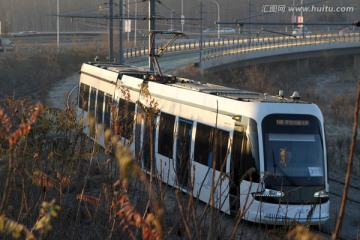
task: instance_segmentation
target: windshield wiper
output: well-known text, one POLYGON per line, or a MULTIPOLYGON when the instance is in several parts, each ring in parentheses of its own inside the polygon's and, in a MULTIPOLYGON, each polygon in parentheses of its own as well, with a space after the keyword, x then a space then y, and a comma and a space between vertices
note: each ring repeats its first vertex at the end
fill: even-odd
POLYGON ((273 162, 273 166, 274 170, 273 169, 274 172, 275 177, 276 175, 276 168, 277 166, 275 161, 275 157, 274 150, 272 150, 272 153, 273 157, 272 155, 273 159, 272 157, 273 162))

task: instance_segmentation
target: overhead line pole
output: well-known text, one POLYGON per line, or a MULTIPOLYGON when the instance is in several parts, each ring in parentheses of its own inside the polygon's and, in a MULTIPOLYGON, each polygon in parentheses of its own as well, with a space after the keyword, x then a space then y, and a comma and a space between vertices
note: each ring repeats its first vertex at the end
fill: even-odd
POLYGON ((109 62, 113 62, 114 58, 113 57, 113 0, 110 0, 109 3, 109 8, 110 6, 109 13, 109 62))
POLYGON ((253 23, 252 14, 252 2, 253 1, 249 0, 249 19, 250 23, 249 28, 249 40, 251 43, 252 27, 252 21, 253 23))
POLYGON ((123 60, 123 0, 119 0, 118 6, 119 16, 119 45, 118 62, 119 64, 123 64, 124 63, 123 60))
MULTIPOLYGON (((119 51, 117 61, 118 63, 123 64, 124 59, 123 56, 123 19, 131 19, 137 20, 137 18, 128 17, 124 18, 123 7, 123 0, 119 0, 118 9, 119 7, 119 12, 118 16, 114 15, 113 10, 114 4, 113 0, 109 0, 109 5, 110 7, 109 12, 109 16, 102 14, 104 15, 93 16, 95 15, 79 15, 65 14, 61 15, 57 12, 57 17, 79 18, 102 19, 109 20, 109 54, 108 58, 109 62, 113 62, 115 59, 113 55, 113 20, 119 19, 119 51)), ((154 72, 154 65, 152 59, 153 56, 155 56, 155 34, 152 33, 155 32, 155 2, 160 0, 149 0, 149 17, 148 15, 149 24, 149 70, 154 72)), ((198 20, 200 19, 194 18, 186 18, 189 20, 198 20)), ((179 20, 185 20, 182 16, 179 20)))
POLYGON ((60 20, 59 15, 59 0, 57 0, 57 51, 59 54, 60 50, 60 35, 59 30, 60 32, 59 28, 60 28, 59 18, 60 20))
POLYGON ((138 46, 137 45, 137 19, 136 21, 137 17, 137 2, 135 2, 135 13, 134 28, 134 47, 138 46))
MULTIPOLYGON (((183 4, 183 0, 181 0, 181 18, 184 18, 184 14, 183 16, 184 12, 183 14, 184 9, 183 4)), ((182 21, 181 26, 181 31, 184 32, 184 24, 182 21)))
MULTIPOLYGON (((155 46, 155 34, 151 33, 155 30, 155 0, 149 0, 149 32, 148 36, 149 36, 148 42, 149 56, 154 56, 155 50, 152 46, 156 47, 155 46)), ((152 61, 152 57, 149 57, 148 62, 149 66, 149 70, 152 71, 154 70, 153 62, 152 61)))
MULTIPOLYGON (((127 0, 127 18, 129 18, 130 14, 130 4, 129 0, 127 0)), ((128 25, 130 25, 130 29, 128 29, 127 34, 127 42, 131 41, 130 40, 130 34, 131 28, 131 24, 128 25)), ((127 20, 128 22, 131 20, 127 20)))
POLYGON ((200 48, 200 53, 199 60, 200 64, 202 60, 203 42, 203 2, 201 2, 200 5, 200 22, 201 20, 200 25, 200 44, 199 42, 200 46, 199 46, 200 48))

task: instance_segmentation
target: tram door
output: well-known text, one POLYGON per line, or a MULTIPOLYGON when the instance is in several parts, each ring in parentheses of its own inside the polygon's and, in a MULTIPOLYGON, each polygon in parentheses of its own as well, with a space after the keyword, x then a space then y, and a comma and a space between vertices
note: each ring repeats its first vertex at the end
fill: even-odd
POLYGON ((151 171, 151 166, 153 172, 155 171, 155 167, 156 167, 155 163, 154 148, 155 139, 156 127, 156 120, 157 118, 151 120, 146 117, 145 116, 144 123, 143 135, 142 150, 142 164, 144 169, 148 171, 151 171), (152 161, 152 167, 151 164, 151 159, 152 161))
POLYGON ((134 148, 136 158, 139 159, 141 158, 141 138, 142 120, 142 114, 141 108, 137 107, 137 111, 135 123, 135 137, 134 139, 135 143, 134 148))
POLYGON ((242 126, 236 125, 235 126, 233 138, 230 167, 230 193, 229 191, 230 208, 231 214, 237 215, 236 214, 240 206, 240 183, 241 175, 240 177, 241 172, 240 171, 241 157, 243 145, 243 140, 245 136, 244 130, 242 126))
POLYGON ((240 189, 242 193, 244 190, 239 188, 242 180, 247 181, 255 181, 255 182, 259 180, 259 176, 257 172, 247 172, 252 168, 256 169, 254 155, 252 151, 251 142, 250 142, 246 132, 248 127, 237 123, 235 123, 233 142, 232 143, 231 165, 230 178, 231 182, 230 187, 230 209, 232 213, 236 213, 240 206, 240 189))
POLYGON ((189 182, 191 166, 190 161, 191 145, 192 127, 194 122, 180 118, 178 125, 177 139, 176 148, 176 164, 177 178, 179 186, 185 188, 189 188, 189 182))
POLYGON ((94 139, 95 137, 95 131, 96 133, 95 124, 96 126, 95 121, 96 102, 97 90, 96 88, 91 88, 90 97, 89 115, 89 122, 90 122, 89 127, 89 133, 90 137, 94 139), (91 118, 92 120, 91 122, 90 120, 91 118))

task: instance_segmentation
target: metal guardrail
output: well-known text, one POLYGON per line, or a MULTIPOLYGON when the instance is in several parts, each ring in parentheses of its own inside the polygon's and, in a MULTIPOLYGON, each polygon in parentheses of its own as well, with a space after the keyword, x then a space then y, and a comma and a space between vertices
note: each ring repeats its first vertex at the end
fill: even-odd
MULTIPOLYGON (((199 41, 197 40, 191 40, 187 41, 178 43, 173 43, 173 45, 169 47, 168 48, 167 52, 175 52, 190 51, 199 50, 199 41)), ((129 59, 139 57, 147 57, 148 55, 148 48, 146 47, 141 47, 137 48, 130 48, 124 49, 124 59, 129 59)), ((161 49, 162 48, 160 44, 157 44, 157 49, 161 49)))
MULTIPOLYGON (((217 58, 225 57, 231 55, 247 53, 257 51, 265 51, 280 48, 285 48, 312 45, 316 45, 333 43, 360 42, 360 37, 359 33, 349 33, 344 35, 334 34, 316 34, 303 37, 299 36, 295 38, 291 36, 280 36, 252 38, 246 38, 240 35, 234 35, 222 36, 222 38, 203 38, 202 45, 201 61, 205 61, 217 58)), ((178 53, 186 51, 190 51, 194 52, 200 50, 200 43, 199 39, 190 39, 174 42, 167 50, 167 52, 174 53, 178 53)), ((141 46, 143 47, 127 48, 123 50, 123 58, 128 60, 148 57, 148 46, 141 46)), ((157 43, 156 49, 162 49, 162 44, 157 43)), ((34 50, 25 47, 24 49, 30 52, 34 50)), ((88 36, 84 36, 86 41, 88 36)))
MULTIPOLYGON (((232 46, 237 45, 242 43, 243 39, 235 37, 226 37, 228 38, 214 39, 207 39, 203 40, 203 49, 209 49, 223 47, 228 46, 232 46)), ((167 52, 176 52, 191 51, 195 51, 200 49, 200 42, 201 41, 192 39, 187 41, 177 42, 173 43, 173 45, 168 48, 167 52)), ((124 59, 130 59, 138 57, 147 57, 148 55, 148 48, 146 47, 140 47, 136 48, 130 48, 124 49, 124 59)), ((162 49, 161 44, 157 44, 156 47, 158 49, 162 49)))
POLYGON ((231 55, 240 54, 259 51, 265 51, 277 49, 282 48, 290 48, 314 45, 334 44, 343 43, 360 43, 360 36, 357 32, 353 34, 341 35, 334 35, 330 34, 322 35, 313 35, 307 36, 303 38, 281 37, 268 38, 254 39, 250 42, 250 41, 245 42, 239 45, 235 45, 222 47, 203 51, 202 61, 206 61, 212 59, 231 55))
MULTIPOLYGON (((343 43, 352 42, 360 42, 360 37, 359 33, 352 33, 343 35, 333 34, 323 34, 311 35, 303 37, 296 37, 296 38, 289 36, 252 38, 252 39, 236 37, 230 37, 218 39, 204 39, 202 43, 202 61, 206 61, 211 59, 223 57, 231 55, 260 51, 266 51, 280 48, 284 48, 314 45, 343 43)), ((200 44, 199 40, 190 40, 173 44, 168 50, 168 52, 198 51, 200 48, 200 44)), ((141 47, 139 48, 132 48, 124 49, 124 59, 130 59, 148 56, 148 47, 141 47)), ((157 48, 160 49, 161 45, 157 44, 157 48)))

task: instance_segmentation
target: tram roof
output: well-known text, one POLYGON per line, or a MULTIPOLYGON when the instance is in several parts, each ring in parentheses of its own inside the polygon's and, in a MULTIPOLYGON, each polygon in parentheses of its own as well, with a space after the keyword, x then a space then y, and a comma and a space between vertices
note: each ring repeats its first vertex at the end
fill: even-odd
POLYGON ((299 101, 300 97, 294 96, 286 98, 282 95, 270 95, 266 93, 260 93, 244 90, 217 85, 209 83, 202 83, 198 81, 192 80, 185 78, 168 75, 160 76, 151 71, 143 69, 143 68, 126 65, 111 63, 107 63, 89 62, 88 64, 101 68, 109 70, 118 73, 120 78, 124 75, 140 78, 153 82, 170 86, 194 91, 208 94, 235 100, 249 102, 277 102, 290 103, 297 102, 306 103, 302 101, 299 101))

